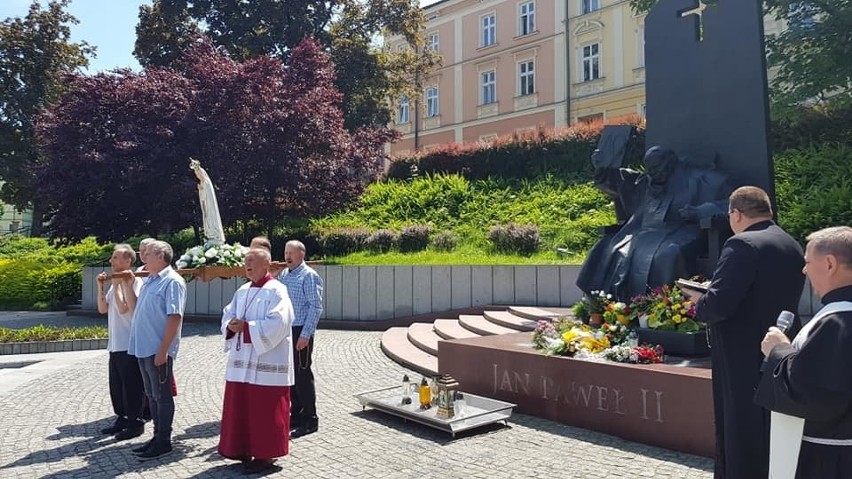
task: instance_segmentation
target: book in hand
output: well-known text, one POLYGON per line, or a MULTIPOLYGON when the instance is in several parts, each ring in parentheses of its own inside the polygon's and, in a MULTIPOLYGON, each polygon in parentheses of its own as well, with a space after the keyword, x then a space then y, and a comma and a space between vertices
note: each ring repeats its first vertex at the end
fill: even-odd
POLYGON ((698 282, 686 279, 676 279, 676 285, 682 289, 686 289, 704 294, 708 291, 708 289, 710 282, 698 282))

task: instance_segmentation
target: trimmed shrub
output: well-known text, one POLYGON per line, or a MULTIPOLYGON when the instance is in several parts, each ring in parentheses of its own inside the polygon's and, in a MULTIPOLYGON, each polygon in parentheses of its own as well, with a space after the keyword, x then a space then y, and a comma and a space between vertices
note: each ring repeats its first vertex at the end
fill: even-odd
POLYGON ((492 243, 495 250, 504 253, 516 253, 524 255, 530 255, 536 252, 539 248, 541 241, 538 226, 529 224, 527 225, 518 225, 514 223, 510 223, 505 225, 494 225, 489 231, 488 238, 492 243))
POLYGON ((400 251, 405 252, 415 252, 425 250, 429 243, 429 237, 431 233, 431 227, 427 225, 411 225, 403 228, 400 233, 398 241, 400 251))
POLYGON ((454 250, 458 242, 457 236, 452 231, 444 231, 435 235, 432 240, 431 245, 433 250, 447 252, 454 250))
MULTIPOLYGON (((590 159, 600 137, 604 124, 599 121, 589 124, 576 124, 561 130, 540 129, 534 133, 509 135, 499 138, 490 144, 470 143, 462 145, 455 143, 441 145, 426 152, 418 152, 413 155, 394 157, 385 176, 390 179, 410 180, 422 175, 445 174, 458 174, 472 180, 493 177, 523 179, 532 179, 549 173, 559 177, 573 177, 588 180, 593 175, 590 159)), ((632 124, 640 126, 628 150, 624 165, 637 165, 641 163, 645 148, 644 131, 641 119, 637 117, 613 119, 610 123, 632 124)))
POLYGON ((393 248, 397 241, 397 236, 394 231, 387 229, 381 229, 374 232, 366 239, 365 244, 366 249, 374 253, 383 253, 387 252, 393 248))
POLYGON ((322 242, 323 250, 326 255, 335 256, 343 256, 355 252, 363 250, 366 240, 370 235, 369 231, 364 228, 336 228, 323 233, 322 237, 322 242))

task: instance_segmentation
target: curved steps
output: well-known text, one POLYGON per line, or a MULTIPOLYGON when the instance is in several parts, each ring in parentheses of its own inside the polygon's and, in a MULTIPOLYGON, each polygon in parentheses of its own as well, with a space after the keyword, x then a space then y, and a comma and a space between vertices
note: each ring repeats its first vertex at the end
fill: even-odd
POLYGON ((381 346, 386 355, 398 363, 421 373, 432 376, 437 375, 438 367, 437 356, 427 353, 410 342, 408 338, 408 328, 404 327, 395 327, 389 329, 382 335, 381 346))
POLYGON ((445 339, 463 339, 479 337, 482 336, 463 327, 462 327, 457 319, 438 319, 433 324, 433 328, 436 334, 445 339))
POLYGON ((396 327, 388 329, 382 336, 381 343, 383 352, 396 362, 415 371, 430 376, 438 376, 438 344, 443 340, 476 338, 483 336, 533 331, 538 320, 559 317, 570 312, 565 308, 546 308, 513 306, 505 310, 485 310, 482 315, 460 315, 458 319, 438 319, 431 323, 413 323, 407 327, 396 327))
POLYGON ((432 323, 412 323, 407 330, 407 336, 410 342, 422 350, 432 355, 437 356, 438 352, 438 342, 443 339, 441 336, 434 332, 432 323))
POLYGON ((509 311, 484 311, 483 316, 490 321, 498 325, 517 331, 533 331, 537 324, 537 320, 527 319, 528 318, 518 316, 509 311))
POLYGON ((461 326, 471 331, 483 336, 488 335, 497 335, 513 333, 517 333, 519 331, 517 330, 505 327, 492 322, 485 317, 480 315, 459 315, 459 322, 461 326))

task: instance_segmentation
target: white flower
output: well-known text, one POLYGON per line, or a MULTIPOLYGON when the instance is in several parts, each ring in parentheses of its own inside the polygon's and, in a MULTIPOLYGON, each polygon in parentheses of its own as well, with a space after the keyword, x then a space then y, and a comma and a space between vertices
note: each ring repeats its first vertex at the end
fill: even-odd
POLYGON ((217 256, 218 252, 216 248, 211 248, 205 252, 204 255, 207 258, 211 258, 211 259, 217 256))
POLYGON ((208 260, 204 257, 200 257, 197 262, 201 264, 205 264, 207 261, 208 260))
POLYGON ((192 248, 191 248, 188 253, 195 257, 196 256, 197 256, 203 252, 203 248, 200 246, 196 246, 192 248))
POLYGON ((176 263, 176 265, 178 269, 182 269, 186 268, 188 264, 185 261, 181 260, 176 263))
POLYGON ((226 250, 222 252, 222 256, 225 258, 229 258, 233 255, 232 254, 230 251, 226 250))

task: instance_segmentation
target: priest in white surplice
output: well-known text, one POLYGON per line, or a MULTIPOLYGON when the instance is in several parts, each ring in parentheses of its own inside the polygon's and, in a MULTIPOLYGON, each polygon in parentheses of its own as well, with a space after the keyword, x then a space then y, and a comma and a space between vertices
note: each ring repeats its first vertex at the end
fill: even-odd
POLYGON ((226 373, 226 384, 218 452, 224 457, 242 461, 247 472, 258 472, 272 467, 275 458, 287 455, 289 447, 290 387, 294 382, 291 328, 294 317, 293 309, 285 286, 272 277, 268 272, 271 260, 270 253, 263 249, 251 249, 247 254, 245 262, 246 277, 251 281, 235 292, 233 300, 224 308, 221 329, 226 341, 226 349, 229 354, 226 373))

